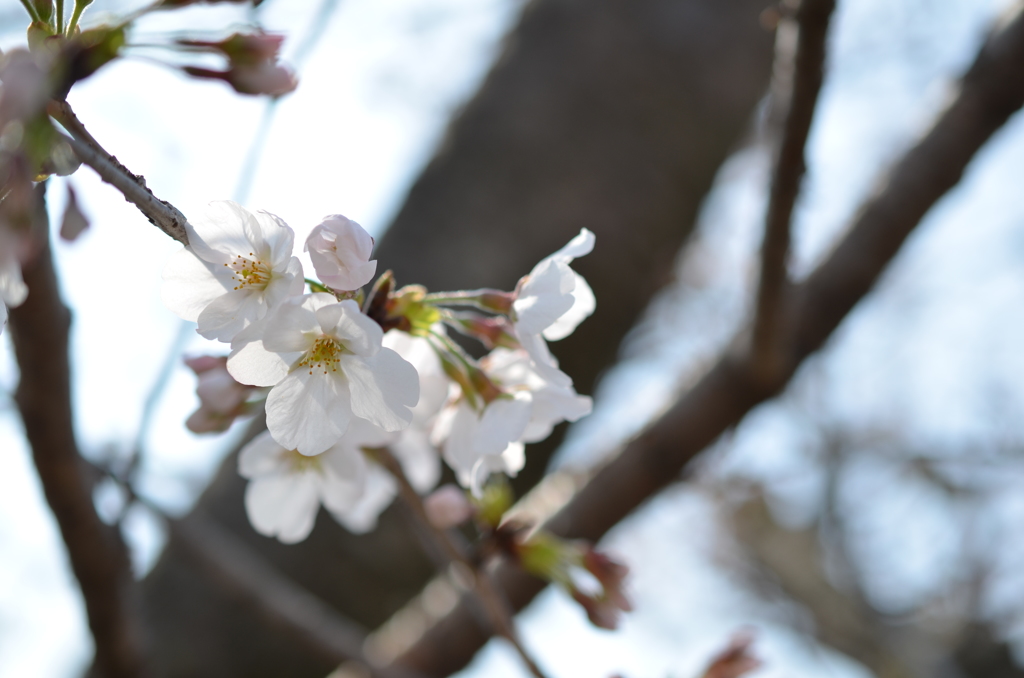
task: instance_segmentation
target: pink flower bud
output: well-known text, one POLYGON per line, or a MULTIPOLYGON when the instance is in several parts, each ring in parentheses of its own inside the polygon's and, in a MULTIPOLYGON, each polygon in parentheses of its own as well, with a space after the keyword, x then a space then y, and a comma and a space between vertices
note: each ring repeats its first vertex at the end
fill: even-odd
POLYGON ((197 356, 184 359, 185 364, 193 370, 198 376, 197 394, 200 400, 200 407, 186 420, 186 426, 195 433, 217 432, 227 430, 236 418, 246 412, 246 402, 254 388, 237 382, 226 370, 226 356, 197 356))
POLYGON ((210 370, 221 368, 226 369, 226 364, 227 356, 222 356, 202 355, 200 356, 188 357, 184 358, 183 362, 198 375, 210 370))
POLYGON ((272 62, 276 60, 281 46, 284 40, 284 35, 260 33, 247 34, 237 33, 221 41, 211 41, 179 39, 176 44, 201 51, 207 51, 218 52, 228 57, 233 64, 238 65, 247 64, 252 65, 264 62, 272 62))
POLYGON ((188 74, 196 78, 215 79, 225 81, 241 94, 258 95, 281 96, 294 90, 298 85, 297 79, 293 73, 285 67, 267 62, 254 65, 241 65, 233 66, 227 71, 219 71, 199 67, 187 66, 181 68, 188 74))
POLYGON ((239 93, 256 95, 263 94, 276 97, 292 92, 296 89, 298 82, 293 72, 282 66, 265 62, 257 65, 239 65, 232 68, 227 72, 225 80, 239 93))
POLYGON ((464 491, 453 485, 447 484, 436 490, 424 500, 424 507, 431 524, 440 529, 447 529, 461 524, 470 518, 474 512, 474 508, 466 496, 464 491))
POLYGON ((306 241, 305 249, 309 254, 319 279, 328 286, 339 291, 349 291, 359 289, 371 280, 376 270, 376 260, 370 260, 374 240, 358 223, 340 215, 330 215, 314 228, 306 241))

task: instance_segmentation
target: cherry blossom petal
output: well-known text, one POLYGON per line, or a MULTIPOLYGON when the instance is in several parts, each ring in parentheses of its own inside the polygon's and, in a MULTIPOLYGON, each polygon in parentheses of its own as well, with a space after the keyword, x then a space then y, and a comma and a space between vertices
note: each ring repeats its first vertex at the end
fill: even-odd
POLYGON ((363 418, 353 418, 343 440, 351 449, 374 448, 390 445, 398 439, 399 434, 395 432, 388 432, 363 418))
POLYGON ((517 298, 512 304, 516 318, 515 325, 518 333, 538 334, 558 320, 562 315, 570 310, 574 302, 571 294, 575 280, 574 273, 567 264, 549 258, 541 262, 529 275, 525 284, 519 289, 517 298))
POLYGON ((245 491, 245 507, 251 523, 258 532, 267 536, 274 536, 284 543, 295 543, 305 538, 312 530, 319 505, 315 476, 312 472, 280 476, 261 477, 250 482, 245 491))
POLYGON ((460 476, 460 482, 468 483, 473 469, 481 457, 500 455, 510 443, 519 439, 529 422, 531 407, 531 395, 527 392, 517 392, 514 398, 501 398, 490 403, 482 413, 477 413, 463 400, 456 407, 450 426, 450 432, 444 444, 444 455, 449 464, 460 476))
POLYGON ((381 348, 375 356, 369 358, 347 355, 341 357, 341 366, 349 382, 351 397, 352 412, 358 417, 366 419, 387 431, 398 431, 408 426, 412 420, 412 410, 419 398, 419 380, 415 368, 391 349, 381 348))
POLYGON ((232 290, 224 281, 217 278, 213 272, 213 265, 202 260, 186 247, 171 256, 163 270, 162 276, 161 297, 164 304, 173 312, 184 319, 195 322, 204 308, 217 298, 232 290))
POLYGON ((326 374, 316 369, 311 373, 304 369, 298 369, 293 371, 271 390, 266 403, 267 426, 274 438, 287 449, 294 449, 305 455, 317 455, 335 444, 348 428, 352 412, 352 405, 345 377, 339 373, 326 374))
POLYGON ((230 343, 238 333, 254 320, 265 315, 265 305, 261 295, 253 293, 249 290, 240 289, 230 291, 216 298, 206 306, 197 319, 197 332, 205 338, 230 343))
POLYGON ((342 513, 354 507, 362 495, 364 490, 367 468, 365 457, 360 451, 339 444, 327 450, 321 457, 320 498, 325 507, 333 513, 342 513))
POLYGON ((473 467, 468 478, 460 481, 469 486, 470 490, 474 496, 478 497, 482 496, 484 486, 491 473, 503 473, 513 478, 525 465, 525 446, 521 443, 510 443, 500 455, 489 455, 480 458, 473 467))
POLYGON ((290 466, 284 454, 285 449, 274 440, 268 431, 263 431, 244 447, 241 451, 238 458, 238 471, 241 476, 247 479, 253 479, 261 476, 279 474, 288 471, 290 466))
POLYGON ((255 220, 259 224, 263 240, 268 250, 267 256, 274 269, 284 268, 292 257, 294 242, 294 232, 284 221, 277 216, 263 210, 259 210, 253 215, 255 220))
MULTIPOLYGON (((424 424, 441 410, 447 398, 450 380, 443 371, 439 358, 427 339, 396 330, 391 330, 383 336, 383 346, 394 350, 404 359, 412 364, 417 371, 420 382, 420 398, 413 411, 414 416, 413 425, 417 423, 424 424)), ((438 331, 443 332, 443 325, 437 325, 438 331)))
POLYGON ((393 500, 397 492, 397 487, 394 479, 384 470, 375 464, 370 464, 367 473, 363 494, 353 507, 343 512, 331 512, 336 520, 350 531, 359 534, 369 532, 375 528, 380 514, 393 500))
POLYGON ((227 360, 227 369, 231 376, 241 383, 257 386, 273 386, 286 377, 292 366, 301 356, 301 352, 278 353, 267 350, 263 344, 262 337, 271 319, 267 318, 254 323, 237 335, 232 343, 232 351, 227 360))
POLYGON ((283 273, 276 273, 277 265, 275 265, 275 272, 263 292, 266 305, 268 310, 276 307, 289 298, 301 295, 305 286, 305 282, 301 263, 297 257, 290 257, 283 266, 283 273))
POLYGON ((570 309, 563 314, 551 325, 543 331, 543 337, 549 341, 558 341, 570 335, 582 321, 591 315, 596 307, 596 299, 592 290, 584 278, 574 271, 575 285, 572 291, 573 304, 570 309))
POLYGON ((528 424, 531 410, 532 396, 527 392, 516 392, 513 398, 499 398, 488 405, 482 414, 475 438, 475 446, 484 454, 500 454, 507 446, 509 442, 518 440, 528 424))
POLYGON ((228 261, 236 255, 257 254, 263 242, 261 231, 253 215, 240 205, 231 201, 216 201, 210 203, 205 211, 199 214, 195 220, 185 224, 189 239, 189 245, 199 257, 209 262, 220 265, 228 261))
POLYGON ((6 304, 13 308, 19 306, 27 297, 29 291, 27 286, 24 282, 21 273, 20 266, 16 263, 11 267, 0 270, 0 298, 6 304))
POLYGON ((391 444, 390 448, 394 455, 399 460, 408 479, 415 489, 420 492, 426 492, 435 487, 440 478, 441 470, 440 458, 435 447, 430 444, 429 435, 425 428, 411 427, 401 432, 399 439, 391 444))
POLYGON ((546 439, 550 434, 554 426, 562 421, 574 422, 592 412, 592 398, 578 395, 572 388, 548 387, 533 391, 533 404, 530 421, 520 439, 527 443, 537 442, 546 439))
POLYGON ((381 347, 383 334, 379 325, 361 312, 355 301, 346 300, 316 309, 316 317, 324 334, 341 341, 347 349, 358 356, 366 358, 374 356, 381 347))
POLYGON ((565 261, 570 264, 572 260, 590 253, 593 249, 595 242, 595 235, 588 229, 582 228, 579 234, 572 239, 562 248, 553 254, 551 258, 565 261))
POLYGON ((529 354, 536 372, 547 381, 555 385, 567 387, 572 386, 572 379, 558 368, 558 362, 550 352, 545 341, 540 334, 523 334, 519 336, 521 346, 529 354))
POLYGON ((284 353, 291 352, 304 352, 310 349, 321 332, 314 311, 310 307, 315 305, 318 300, 312 297, 328 297, 333 301, 332 295, 320 294, 293 299, 279 306, 267 320, 262 338, 263 346, 269 351, 284 353))

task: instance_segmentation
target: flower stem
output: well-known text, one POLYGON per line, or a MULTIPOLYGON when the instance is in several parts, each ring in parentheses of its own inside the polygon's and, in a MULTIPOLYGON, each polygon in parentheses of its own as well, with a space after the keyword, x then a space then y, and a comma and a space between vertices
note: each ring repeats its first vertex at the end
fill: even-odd
POLYGON ((56 23, 55 28, 58 34, 63 34, 64 30, 64 0, 56 0, 56 23))
POLYGON ((425 302, 437 305, 471 306, 488 312, 506 314, 510 311, 514 295, 500 290, 485 288, 481 289, 431 293, 424 297, 425 302))
POLYGON ((304 278, 306 284, 309 285, 311 292, 315 292, 332 293, 332 291, 321 283, 317 281, 308 278, 304 278))
POLYGON ((457 344, 446 335, 435 330, 431 329, 430 334, 438 340, 446 351, 456 357, 470 373, 478 367, 472 364, 472 358, 466 354, 462 347, 457 344))
POLYGON ((22 4, 30 16, 33 22, 40 22, 41 19, 36 9, 32 4, 31 0, 21 0, 22 4))
POLYGON ((92 0, 76 0, 74 9, 67 27, 66 34, 68 37, 72 37, 75 29, 76 29, 80 18, 86 7, 91 4, 92 0))
POLYGON ((431 523, 421 498, 406 476, 401 465, 388 448, 378 448, 374 450, 375 457, 396 480, 403 500, 410 508, 423 532, 435 543, 451 563, 457 563, 472 573, 473 585, 472 592, 482 608, 495 633, 506 639, 514 648, 534 678, 547 678, 519 641, 512 619, 512 613, 509 605, 488 574, 476 563, 466 556, 449 534, 431 523))

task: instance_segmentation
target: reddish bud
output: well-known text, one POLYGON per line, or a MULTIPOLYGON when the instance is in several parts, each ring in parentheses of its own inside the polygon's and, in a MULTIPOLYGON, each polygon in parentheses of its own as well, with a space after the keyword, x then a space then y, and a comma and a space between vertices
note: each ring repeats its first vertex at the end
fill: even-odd
POLYGON ((494 290, 487 290, 480 294, 478 305, 484 310, 506 315, 511 312, 513 303, 516 297, 515 294, 511 293, 494 290))
POLYGON ((521 348, 513 333, 511 324, 504 316, 487 317, 471 313, 457 315, 452 318, 458 325, 458 329, 482 342, 488 350, 498 347, 513 349, 521 348))
POLYGON ((220 53, 227 57, 234 65, 255 65, 265 62, 272 62, 276 60, 285 36, 277 34, 255 33, 250 34, 236 33, 221 41, 211 41, 179 39, 176 44, 201 50, 206 50, 220 53))
POLYGON ((200 399, 200 407, 186 420, 186 426, 195 433, 219 432, 227 430, 236 418, 247 411, 247 399, 256 388, 241 384, 234 380, 226 369, 227 356, 198 356, 184 359, 185 364, 191 368, 199 378, 196 391, 200 399))
POLYGON ((432 525, 440 529, 448 529, 464 523, 475 513, 475 509, 463 490, 451 484, 446 484, 424 499, 424 508, 432 525))
POLYGON ((505 394, 504 392, 487 377, 483 370, 474 368, 469 371, 470 381, 476 393, 488 404, 505 394))

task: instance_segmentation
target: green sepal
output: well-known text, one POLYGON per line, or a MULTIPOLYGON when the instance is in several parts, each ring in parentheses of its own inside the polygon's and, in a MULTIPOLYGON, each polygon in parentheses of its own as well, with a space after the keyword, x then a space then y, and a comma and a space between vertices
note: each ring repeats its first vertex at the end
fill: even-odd
POLYGON ((414 336, 425 337, 429 335, 431 328, 441 320, 441 313, 436 307, 424 300, 428 291, 420 285, 407 285, 396 292, 389 301, 389 315, 393 317, 399 316, 408 320, 408 327, 401 328, 414 336))
POLYGON ((499 526, 505 514, 514 502, 514 495, 509 483, 503 479, 487 482, 481 497, 472 499, 478 510, 477 520, 493 529, 499 526))

